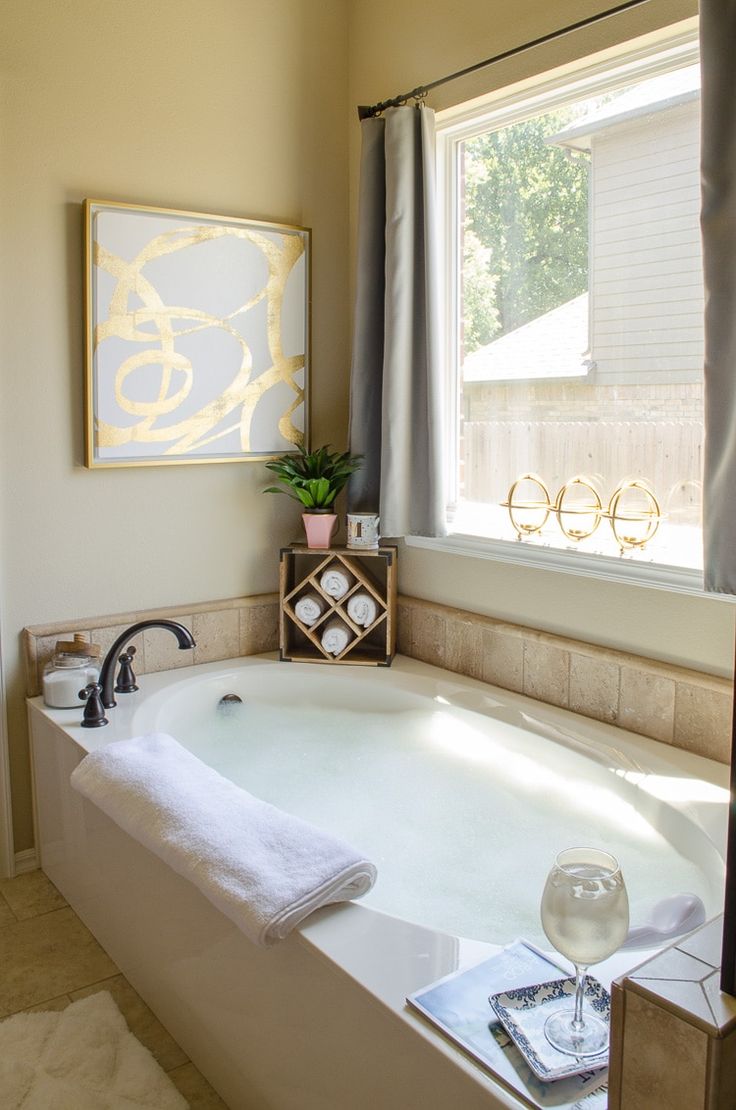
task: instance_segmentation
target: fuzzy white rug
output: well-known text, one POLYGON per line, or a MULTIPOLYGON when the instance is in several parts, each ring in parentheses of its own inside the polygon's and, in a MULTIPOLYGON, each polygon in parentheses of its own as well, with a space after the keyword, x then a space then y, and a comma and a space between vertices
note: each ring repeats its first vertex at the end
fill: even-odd
POLYGON ((149 1052, 132 1034, 109 992, 104 991, 73 1003, 61 1012, 20 1013, 0 1022, 0 1107, 4 1110, 187 1110, 188 1104, 149 1052))

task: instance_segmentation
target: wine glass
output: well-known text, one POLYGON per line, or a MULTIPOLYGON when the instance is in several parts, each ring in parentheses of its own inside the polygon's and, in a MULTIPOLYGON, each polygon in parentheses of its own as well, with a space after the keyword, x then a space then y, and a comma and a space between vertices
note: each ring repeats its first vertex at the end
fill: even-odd
POLYGON ((541 902, 541 918, 544 932, 555 949, 574 963, 576 971, 576 988, 574 1009, 558 1010, 547 1019, 544 1028, 546 1039, 561 1052, 581 1057, 597 1055, 608 1045, 609 1028, 607 1023, 592 1013, 583 1014, 584 985, 588 967, 605 959, 617 951, 627 936, 629 921, 628 897, 618 860, 609 853, 592 847, 573 847, 560 852, 548 875, 541 902))

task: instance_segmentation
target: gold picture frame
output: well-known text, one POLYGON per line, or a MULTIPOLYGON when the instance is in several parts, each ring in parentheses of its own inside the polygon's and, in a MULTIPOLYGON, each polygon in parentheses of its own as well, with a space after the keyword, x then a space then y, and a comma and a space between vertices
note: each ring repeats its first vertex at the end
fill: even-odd
POLYGON ((86 434, 85 464, 89 467, 121 467, 265 460, 308 445, 309 411, 310 289, 311 231, 305 227, 187 211, 89 199, 84 202, 86 434))

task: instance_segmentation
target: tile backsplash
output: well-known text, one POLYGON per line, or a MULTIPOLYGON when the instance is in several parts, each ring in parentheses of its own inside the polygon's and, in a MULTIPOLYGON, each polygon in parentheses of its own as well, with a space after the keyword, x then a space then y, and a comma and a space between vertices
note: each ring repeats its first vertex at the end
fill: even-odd
MULTIPOLYGON (((725 763, 730 761, 732 701, 732 682, 721 678, 516 625, 407 596, 399 597, 397 627, 399 653, 603 721, 725 763)), ((53 652, 56 641, 84 631, 105 651, 126 627, 138 621, 157 617, 177 620, 191 630, 197 645, 193 651, 179 651, 171 634, 153 628, 134 638, 138 674, 278 650, 278 594, 266 594, 179 607, 75 620, 23 629, 27 695, 40 694, 43 667, 53 652)))
POLYGON ((726 763, 730 761, 733 688, 730 680, 574 640, 417 599, 400 596, 397 625, 399 651, 404 654, 576 712, 726 763))
POLYGON ((136 648, 134 668, 137 675, 276 650, 278 646, 278 594, 265 594, 185 606, 79 619, 42 626, 32 626, 23 630, 27 696, 40 694, 44 664, 51 658, 57 640, 69 638, 75 632, 85 632, 94 643, 99 643, 104 655, 117 637, 129 626, 141 620, 160 618, 178 621, 192 632, 197 646, 191 651, 180 651, 172 634, 160 629, 147 629, 130 640, 136 648))

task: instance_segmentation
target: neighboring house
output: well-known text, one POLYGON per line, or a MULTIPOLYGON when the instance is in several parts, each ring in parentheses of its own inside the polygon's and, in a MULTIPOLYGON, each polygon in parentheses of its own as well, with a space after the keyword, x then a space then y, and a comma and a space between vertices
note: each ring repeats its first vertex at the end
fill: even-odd
POLYGON ((463 364, 463 379, 466 386, 472 382, 516 381, 587 376, 590 369, 588 351, 589 295, 584 293, 477 350, 466 357, 463 364))
POLYGON ((699 66, 655 77, 618 96, 547 141, 590 153, 590 237, 589 242, 591 309, 590 334, 591 356, 596 368, 596 381, 659 382, 664 371, 668 382, 700 380, 703 363, 703 294, 699 219, 700 197, 699 148, 700 81, 699 66))

